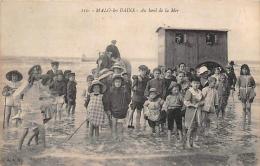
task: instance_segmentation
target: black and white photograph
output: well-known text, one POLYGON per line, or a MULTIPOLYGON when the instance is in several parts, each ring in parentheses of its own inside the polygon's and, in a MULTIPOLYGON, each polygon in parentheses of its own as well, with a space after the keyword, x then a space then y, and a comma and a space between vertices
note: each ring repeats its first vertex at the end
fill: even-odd
POLYGON ((259 166, 260 153, 260 90, 260 0, 130 0, 0 0, 0 88, 1 92, 0 103, 0 165, 5 166, 207 166, 259 166))

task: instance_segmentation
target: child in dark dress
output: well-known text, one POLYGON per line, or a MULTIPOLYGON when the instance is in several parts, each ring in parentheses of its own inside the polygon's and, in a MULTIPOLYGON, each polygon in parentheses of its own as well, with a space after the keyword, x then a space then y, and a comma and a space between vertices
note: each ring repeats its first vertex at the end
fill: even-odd
POLYGON ((123 86, 124 79, 122 78, 121 74, 118 75, 114 75, 113 78, 112 82, 112 86, 108 92, 106 102, 104 102, 108 104, 107 106, 107 110, 109 110, 111 112, 112 116, 112 136, 114 140, 117 140, 122 141, 123 137, 123 126, 125 119, 127 115, 128 106, 131 100, 131 98, 128 93, 128 90, 124 87, 123 86))
POLYGON ((74 114, 75 113, 76 101, 76 96, 77 90, 76 86, 77 84, 75 80, 75 73, 70 73, 69 76, 69 81, 67 85, 67 95, 68 105, 67 112, 69 117, 70 113, 74 114))

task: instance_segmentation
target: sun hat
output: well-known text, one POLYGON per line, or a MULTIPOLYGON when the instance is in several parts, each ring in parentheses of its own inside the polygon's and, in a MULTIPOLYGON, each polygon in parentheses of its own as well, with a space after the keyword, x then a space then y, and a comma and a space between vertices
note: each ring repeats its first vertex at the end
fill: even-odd
POLYGON ((88 92, 91 93, 93 92, 93 89, 94 85, 100 85, 101 89, 101 93, 104 93, 106 91, 106 87, 105 84, 104 84, 97 79, 94 79, 88 89, 88 92))
POLYGON ((198 73, 200 75, 207 72, 209 73, 209 71, 207 67, 205 66, 203 66, 199 68, 198 73))
POLYGON ((112 66, 112 71, 114 68, 118 68, 124 70, 126 69, 119 64, 120 63, 116 63, 112 66))
POLYGON ((18 71, 16 70, 11 70, 13 71, 8 71, 10 72, 6 73, 6 79, 9 81, 13 80, 12 79, 12 75, 17 75, 18 79, 17 77, 17 81, 21 81, 23 78, 22 74, 18 71))

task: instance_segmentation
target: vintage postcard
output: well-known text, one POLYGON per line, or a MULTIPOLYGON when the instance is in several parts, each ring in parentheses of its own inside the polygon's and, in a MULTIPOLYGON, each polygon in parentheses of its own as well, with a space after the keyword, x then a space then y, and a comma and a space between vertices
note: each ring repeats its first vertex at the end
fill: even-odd
POLYGON ((0 88, 1 92, 0 124, 0 166, 79 166, 83 165, 94 166, 108 165, 115 166, 137 166, 141 165, 158 166, 182 165, 187 166, 226 166, 259 165, 260 114, 258 112, 260 105, 259 81, 260 77, 260 0, 254 0, 137 0, 132 1, 122 0, 54 0, 50 1, 36 0, 0 0, 0 88))

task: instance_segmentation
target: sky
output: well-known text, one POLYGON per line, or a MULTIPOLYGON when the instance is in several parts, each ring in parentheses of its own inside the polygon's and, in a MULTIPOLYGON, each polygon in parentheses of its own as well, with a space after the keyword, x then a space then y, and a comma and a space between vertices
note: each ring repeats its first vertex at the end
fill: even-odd
POLYGON ((153 0, 131 1, 117 1, 113 0, 107 1, 102 0, 98 1, 28 1, 1 1, 1 29, 0 34, 1 56, 39 56, 52 57, 56 56, 71 57, 81 57, 82 53, 88 56, 97 56, 99 51, 103 51, 112 39, 116 39, 118 46, 123 57, 132 58, 140 57, 147 58, 157 58, 158 50, 158 34, 155 32, 158 27, 163 27, 167 26, 189 28, 218 29, 229 29, 228 36, 228 55, 230 60, 260 60, 260 1, 256 0, 176 0, 169 1, 165 0, 157 1, 153 0), (136 8, 139 12, 143 8, 147 10, 150 8, 175 8, 179 12, 145 13, 136 12, 134 13, 102 13, 92 12, 98 8, 128 8, 136 8), (82 12, 82 9, 87 9, 92 11, 90 12, 82 12))

